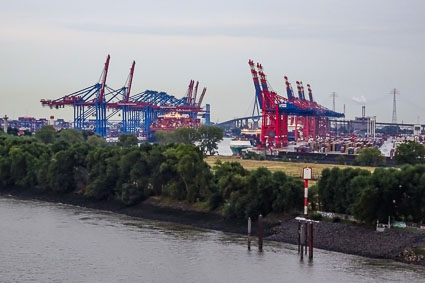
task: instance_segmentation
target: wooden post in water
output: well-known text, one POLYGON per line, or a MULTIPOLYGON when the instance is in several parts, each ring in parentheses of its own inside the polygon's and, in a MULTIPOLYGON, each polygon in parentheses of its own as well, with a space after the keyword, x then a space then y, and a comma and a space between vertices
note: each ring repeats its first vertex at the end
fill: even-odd
POLYGON ((258 248, 261 253, 263 250, 263 216, 260 214, 258 218, 258 248))
POLYGON ((305 234, 304 229, 305 231, 305 227, 302 223, 301 225, 300 234, 300 248, 301 248, 300 252, 301 260, 303 260, 304 254, 304 244, 305 238, 304 240, 305 234))
POLYGON ((305 255, 307 255, 308 243, 308 223, 306 222, 304 223, 305 229, 304 228, 305 238, 304 236, 305 240, 303 244, 305 245, 305 255))
POLYGON ((298 254, 300 254, 300 248, 301 240, 300 242, 301 230, 301 224, 299 220, 298 222, 298 232, 297 230, 298 236, 297 234, 298 238, 297 236, 298 251, 298 254))
POLYGON ((249 216, 248 221, 248 249, 250 252, 251 248, 251 219, 249 216))
POLYGON ((309 259, 312 260, 313 258, 313 223, 310 223, 309 226, 310 226, 309 233, 309 259))

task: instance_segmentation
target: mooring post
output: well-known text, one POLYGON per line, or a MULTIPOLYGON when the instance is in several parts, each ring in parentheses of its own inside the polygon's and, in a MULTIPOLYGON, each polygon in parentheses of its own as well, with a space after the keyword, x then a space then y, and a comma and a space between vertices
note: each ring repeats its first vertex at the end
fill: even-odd
POLYGON ((300 252, 301 260, 303 259, 304 255, 304 244, 305 238, 304 240, 305 235, 304 231, 305 227, 302 223, 301 225, 300 236, 300 243, 301 241, 300 248, 301 248, 300 252))
POLYGON ((251 250, 251 219, 249 216, 248 221, 248 250, 251 250))
POLYGON ((313 258, 313 223, 310 223, 309 240, 309 259, 312 260, 313 258))
POLYGON ((298 232, 297 230, 298 235, 297 239, 298 249, 298 254, 300 254, 300 248, 301 240, 300 242, 301 230, 301 224, 299 220, 298 222, 298 232))
POLYGON ((305 222, 305 230, 304 228, 305 238, 304 236, 305 240, 304 242, 305 248, 305 255, 307 255, 308 243, 308 224, 309 223, 305 222))
POLYGON ((258 248, 261 253, 263 250, 263 216, 260 214, 258 218, 258 248))

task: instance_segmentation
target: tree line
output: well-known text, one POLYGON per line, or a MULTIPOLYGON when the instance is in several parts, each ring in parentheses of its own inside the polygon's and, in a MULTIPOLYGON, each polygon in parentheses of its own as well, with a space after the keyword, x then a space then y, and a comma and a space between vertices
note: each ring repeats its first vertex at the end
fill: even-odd
POLYGON ((204 160, 205 154, 202 145, 196 146, 192 144, 167 142, 151 144, 147 143, 138 144, 134 137, 126 135, 121 136, 117 145, 109 145, 100 137, 89 133, 73 130, 63 130, 57 133, 51 126, 38 131, 33 137, 16 137, 9 135, 0 135, 0 187, 39 192, 52 192, 60 194, 74 193, 92 200, 115 200, 127 205, 134 205, 151 196, 165 196, 175 200, 181 200, 191 203, 200 202, 212 211, 216 211, 230 218, 256 217, 260 214, 290 212, 299 209, 303 196, 303 185, 301 181, 288 176, 282 172, 273 173, 264 167, 250 172, 237 163, 218 163, 211 168, 204 160))
MULTIPOLYGON (((35 192, 54 192, 60 194, 74 193, 95 200, 115 200, 127 205, 134 205, 151 196, 163 196, 176 200, 202 203, 205 207, 231 218, 257 217, 259 214, 300 212, 303 201, 303 184, 301 180, 288 176, 282 172, 271 172, 265 167, 250 171, 245 169, 237 162, 219 162, 211 167, 204 161, 205 153, 213 153, 200 140, 200 134, 192 131, 180 130, 172 134, 166 134, 168 140, 153 144, 147 143, 138 144, 134 136, 122 135, 116 145, 107 144, 101 137, 88 132, 72 130, 64 130, 57 132, 52 127, 45 127, 31 136, 18 137, 0 133, 0 188, 15 188, 19 190, 31 190, 35 192), (192 145, 193 141, 197 142, 198 146, 192 145)), ((323 170, 322 175, 317 184, 309 189, 309 197, 312 209, 354 215, 357 219, 369 223, 376 221, 386 221, 390 215, 393 219, 418 222, 425 222, 425 168, 422 147, 408 142, 399 152, 408 164, 400 168, 376 168, 373 173, 366 170, 351 168, 342 169, 336 168, 323 170)))
POLYGON ((425 222, 425 165, 421 164, 414 165, 405 165, 399 169, 391 168, 376 168, 373 173, 367 170, 350 168, 342 169, 338 168, 326 169, 322 171, 322 175, 313 191, 317 191, 317 195, 313 197, 317 200, 321 210, 326 211, 353 215, 358 219, 367 223, 373 223, 377 220, 382 222, 386 222, 389 216, 393 219, 419 223, 425 222))

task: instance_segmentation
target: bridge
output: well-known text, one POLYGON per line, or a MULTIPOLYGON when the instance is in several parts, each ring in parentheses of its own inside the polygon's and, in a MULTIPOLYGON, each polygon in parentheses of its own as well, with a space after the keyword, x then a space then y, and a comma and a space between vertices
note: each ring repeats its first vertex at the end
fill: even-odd
MULTIPOLYGON (((224 129, 247 129, 245 128, 254 129, 259 129, 259 122, 263 116, 260 115, 254 115, 252 116, 238 117, 215 124, 217 126, 224 129)), ((334 126, 331 128, 337 128, 344 127, 348 130, 352 129, 357 126, 366 125, 366 121, 359 120, 335 119, 329 119, 329 123, 334 126)), ((401 123, 376 122, 376 128, 393 127, 397 127, 403 130, 403 129, 412 130, 414 127, 419 125, 421 129, 419 130, 424 131, 425 129, 425 124, 401 123)))

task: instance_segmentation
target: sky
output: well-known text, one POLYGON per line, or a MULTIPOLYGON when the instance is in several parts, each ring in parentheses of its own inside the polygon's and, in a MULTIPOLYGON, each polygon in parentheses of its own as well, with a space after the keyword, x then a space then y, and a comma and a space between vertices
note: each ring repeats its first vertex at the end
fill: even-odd
POLYGON ((342 112, 345 103, 347 119, 361 115, 361 104, 366 105, 366 114, 377 117, 378 122, 390 122, 392 117, 392 89, 397 88, 400 94, 397 98, 397 122, 412 123, 425 123, 425 101, 422 97, 425 74, 425 1, 362 0, 354 1, 266 1, 221 1, 184 1, 116 1, 62 0, 12 1, 0 0, 0 115, 15 118, 22 116, 46 117, 53 115, 57 118, 72 119, 72 109, 50 109, 41 107, 40 99, 55 99, 92 85, 98 81, 107 55, 111 55, 107 84, 115 90, 124 86, 133 59, 136 65, 132 89, 133 94, 149 89, 166 92, 179 98, 184 96, 191 78, 200 82, 200 87, 208 87, 204 102, 211 104, 212 122, 220 122, 252 113, 255 92, 248 63, 249 59, 262 63, 269 82, 274 90, 285 97, 283 76, 288 76, 293 85, 298 80, 311 84, 315 101, 332 109, 331 92, 337 92, 336 110, 342 112))

